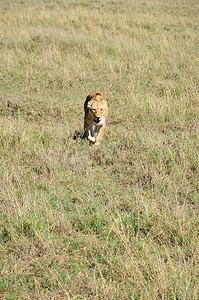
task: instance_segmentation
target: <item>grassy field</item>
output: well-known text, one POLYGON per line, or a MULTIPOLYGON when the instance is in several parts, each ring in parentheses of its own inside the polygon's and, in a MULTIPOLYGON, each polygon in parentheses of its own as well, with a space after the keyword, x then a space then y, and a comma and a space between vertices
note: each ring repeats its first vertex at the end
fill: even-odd
POLYGON ((199 150, 198 133, 199 57, 199 1, 135 0, 0 0, 0 62, 1 66, 0 83, 0 285, 0 299, 192 299, 199 299, 199 247, 198 156, 199 150), (108 100, 109 110, 108 126, 100 147, 89 145, 88 141, 80 139, 83 132, 83 105, 87 95, 94 90, 101 91, 108 100))

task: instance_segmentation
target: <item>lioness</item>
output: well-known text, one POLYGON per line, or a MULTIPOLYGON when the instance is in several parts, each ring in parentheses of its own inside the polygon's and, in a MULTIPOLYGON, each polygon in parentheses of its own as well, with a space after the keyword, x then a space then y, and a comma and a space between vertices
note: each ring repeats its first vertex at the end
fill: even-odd
POLYGON ((96 144, 94 145, 99 145, 101 142, 104 133, 108 111, 107 101, 106 100, 101 93, 94 91, 96 92, 93 92, 88 95, 84 104, 85 117, 84 118, 84 137, 87 137, 89 141, 90 141, 96 144), (95 134, 96 132, 96 136, 95 138, 95 134))

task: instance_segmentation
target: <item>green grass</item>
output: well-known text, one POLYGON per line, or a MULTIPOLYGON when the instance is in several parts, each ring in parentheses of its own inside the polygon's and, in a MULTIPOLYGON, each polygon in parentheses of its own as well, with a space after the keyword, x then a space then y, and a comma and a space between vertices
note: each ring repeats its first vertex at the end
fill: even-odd
POLYGON ((40 0, 19 1, 3 0, 0 5, 1 26, 0 31, 1 61, 0 86, 0 253, 0 298, 8 299, 198 299, 199 290, 198 277, 198 244, 199 220, 198 193, 198 96, 199 92, 198 63, 198 18, 199 8, 196 1, 136 0, 63 1, 59 0, 44 1, 40 0), (108 125, 101 146, 93 147, 79 137, 83 132, 83 105, 87 95, 94 90, 102 92, 108 100, 109 110, 108 125))

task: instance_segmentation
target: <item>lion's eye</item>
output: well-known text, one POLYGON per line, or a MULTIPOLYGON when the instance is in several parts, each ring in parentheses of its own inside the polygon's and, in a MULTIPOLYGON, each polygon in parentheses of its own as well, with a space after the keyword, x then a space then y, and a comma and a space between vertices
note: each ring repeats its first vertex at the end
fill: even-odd
POLYGON ((103 110, 104 109, 100 109, 101 113, 103 110))
POLYGON ((93 112, 96 112, 96 109, 93 109, 93 112))

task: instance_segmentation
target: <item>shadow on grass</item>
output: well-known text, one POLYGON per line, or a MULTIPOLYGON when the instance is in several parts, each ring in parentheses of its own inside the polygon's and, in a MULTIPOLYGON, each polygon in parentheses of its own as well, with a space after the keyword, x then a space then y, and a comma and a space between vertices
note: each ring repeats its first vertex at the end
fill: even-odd
MULTIPOLYGON (((85 132, 83 133, 76 130, 75 131, 73 136, 73 140, 79 141, 82 140, 87 140, 87 136, 85 132)), ((88 141, 88 145, 91 146, 93 146, 95 143, 88 141)))
POLYGON ((75 130, 73 137, 73 140, 85 139, 85 134, 79 131, 75 130))

